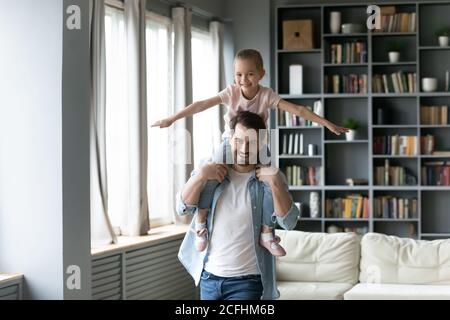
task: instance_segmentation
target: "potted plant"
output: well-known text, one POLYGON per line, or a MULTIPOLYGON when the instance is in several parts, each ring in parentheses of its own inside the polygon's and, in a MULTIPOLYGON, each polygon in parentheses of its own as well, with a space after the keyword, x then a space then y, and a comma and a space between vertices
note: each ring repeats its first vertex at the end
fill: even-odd
POLYGON ((346 135, 346 140, 348 141, 352 141, 355 139, 356 131, 359 127, 360 125, 358 121, 353 118, 348 118, 344 123, 344 127, 350 129, 349 131, 345 133, 346 135))
POLYGON ((446 26, 448 27, 444 27, 436 31, 435 34, 438 38, 439 44, 441 47, 445 47, 449 45, 450 29, 450 27, 446 26))
POLYGON ((398 62, 400 59, 400 51, 401 51, 403 47, 403 43, 397 41, 393 41, 388 44, 388 48, 389 62, 394 63, 398 62))

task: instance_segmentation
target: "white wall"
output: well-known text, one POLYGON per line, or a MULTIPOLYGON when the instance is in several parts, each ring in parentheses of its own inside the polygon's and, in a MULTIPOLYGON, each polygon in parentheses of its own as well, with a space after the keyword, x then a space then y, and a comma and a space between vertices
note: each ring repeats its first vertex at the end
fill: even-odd
POLYGON ((62 168, 61 155, 62 151, 61 104, 62 42, 61 18, 62 14, 62 2, 58 0, 40 0, 38 6, 34 0, 22 0, 16 1, 0 0, 0 37, 2 45, 0 52, 0 94, 0 272, 17 272, 25 274, 27 280, 25 290, 26 298, 37 296, 42 299, 53 298, 61 298, 63 293, 62 226, 62 168))
POLYGON ((88 1, 83 0, 20 0, 0 0, 0 38, 2 42, 0 53, 0 272, 24 274, 24 295, 25 299, 90 299, 90 262, 89 161, 89 50, 88 1), (82 30, 67 30, 63 18, 68 17, 65 8, 72 4, 80 5, 81 11, 82 30), (64 272, 70 264, 81 267, 80 281, 81 290, 70 290, 65 284, 69 275, 64 272))

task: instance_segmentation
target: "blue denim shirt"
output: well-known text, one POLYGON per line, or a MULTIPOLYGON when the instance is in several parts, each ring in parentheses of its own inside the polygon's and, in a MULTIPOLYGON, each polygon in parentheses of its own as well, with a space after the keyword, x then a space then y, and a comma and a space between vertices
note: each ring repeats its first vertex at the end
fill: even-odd
MULTIPOLYGON (((275 257, 259 245, 259 239, 263 214, 268 213, 272 215, 272 220, 277 222, 282 228, 289 230, 295 228, 300 212, 293 202, 288 212, 284 217, 275 216, 272 192, 268 185, 259 181, 254 171, 247 184, 251 198, 254 244, 263 286, 263 294, 261 299, 266 300, 276 299, 280 296, 276 286, 275 257)), ((199 283, 202 271, 208 255, 208 250, 200 252, 196 250, 194 245, 195 233, 189 230, 186 234, 179 250, 178 257, 180 261, 193 278, 197 287, 199 283)), ((214 231, 214 214, 219 197, 228 185, 230 181, 228 174, 223 181, 218 185, 216 189, 209 192, 214 192, 212 205, 207 224, 208 229, 211 236, 214 231)), ((196 205, 188 205, 183 202, 180 191, 177 196, 177 213, 180 215, 191 214, 195 214, 198 209, 196 205)), ((193 219, 189 228, 194 230, 195 219, 193 219)), ((286 178, 280 171, 287 190, 286 178)), ((196 175, 195 169, 190 176, 196 175)))

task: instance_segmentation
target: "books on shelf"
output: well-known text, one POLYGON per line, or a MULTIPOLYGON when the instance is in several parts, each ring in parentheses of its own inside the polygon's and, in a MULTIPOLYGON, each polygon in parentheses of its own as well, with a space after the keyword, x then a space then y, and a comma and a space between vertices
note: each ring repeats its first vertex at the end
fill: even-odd
POLYGON ((418 202, 417 198, 400 198, 389 195, 384 196, 379 196, 374 198, 373 208, 374 210, 374 218, 397 219, 410 219, 418 217, 418 202))
POLYGON ((325 216, 328 218, 332 218, 355 219, 359 218, 368 219, 369 217, 369 202, 368 198, 360 194, 350 194, 345 197, 327 198, 325 202, 325 216))
POLYGON ((441 106, 428 106, 422 105, 420 110, 421 124, 432 125, 448 125, 449 123, 448 112, 448 106, 445 105, 441 106))
POLYGON ((353 63, 363 63, 367 62, 367 50, 366 43, 361 41, 355 41, 351 42, 339 43, 334 43, 330 45, 330 60, 332 64, 353 63))
POLYGON ((283 133, 282 136, 282 141, 280 151, 281 149, 281 155, 303 155, 305 154, 304 143, 304 135, 301 133, 283 133))
MULTIPOLYGON (((292 126, 309 127, 313 126, 313 122, 311 121, 295 115, 283 110, 279 109, 278 110, 278 125, 281 126, 286 126, 290 127, 292 126)), ((317 112, 310 106, 304 106, 313 112, 317 112)))
POLYGON ((421 136, 421 153, 424 155, 429 155, 433 154, 435 146, 435 138, 433 135, 429 134, 425 136, 421 136))
POLYGON ((412 72, 405 72, 400 70, 400 71, 394 73, 388 74, 374 74, 373 79, 372 85, 372 89, 374 93, 413 93, 417 91, 417 85, 416 87, 417 79, 417 74, 412 72))
POLYGON ((324 76, 324 92, 337 94, 338 93, 359 93, 366 94, 368 91, 368 81, 367 74, 351 74, 345 75, 333 74, 329 74, 324 76))
POLYGON ((418 155, 418 140, 417 136, 401 135, 395 135, 375 136, 373 139, 373 153, 379 155, 390 155, 413 156, 418 155))
POLYGON ((310 166, 291 165, 285 167, 285 172, 289 186, 317 185, 321 185, 321 178, 322 176, 321 171, 322 169, 319 165, 318 167, 310 166))
POLYGON ((395 6, 380 6, 381 24, 381 29, 374 29, 375 32, 416 32, 417 16, 415 12, 408 13, 406 12, 396 13, 396 9, 395 6))
POLYGON ((425 162, 421 168, 421 173, 422 185, 429 186, 450 186, 450 161, 445 162, 443 161, 434 161, 430 162, 425 162))
POLYGON ((405 168, 401 166, 391 166, 389 159, 385 159, 385 163, 384 166, 374 166, 374 185, 385 186, 415 185, 417 183, 417 179, 413 176, 409 174, 405 168))

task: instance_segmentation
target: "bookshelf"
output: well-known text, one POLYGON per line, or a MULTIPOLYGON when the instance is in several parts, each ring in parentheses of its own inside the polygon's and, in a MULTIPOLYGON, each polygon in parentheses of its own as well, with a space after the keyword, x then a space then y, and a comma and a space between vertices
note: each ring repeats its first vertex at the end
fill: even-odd
POLYGON ((321 101, 326 118, 340 125, 351 116, 361 124, 355 141, 346 141, 344 135, 336 136, 325 128, 296 125, 292 126, 284 124, 286 116, 277 111, 271 112, 271 126, 277 129, 276 144, 277 165, 285 173, 287 167, 299 166, 321 168, 317 185, 291 185, 289 188, 295 202, 300 202, 306 209, 296 228, 303 231, 318 232, 337 231, 376 232, 418 239, 450 238, 450 185, 428 185, 428 173, 432 174, 436 164, 450 164, 450 154, 423 154, 421 147, 421 136, 433 135, 435 150, 450 151, 450 122, 448 116, 445 123, 430 122, 431 112, 424 116, 423 106, 450 106, 450 92, 445 91, 445 70, 450 70, 450 47, 439 47, 434 31, 450 24, 450 1, 416 1, 412 2, 379 2, 379 6, 394 6, 396 13, 415 14, 416 28, 405 32, 377 32, 371 31, 349 34, 331 34, 328 19, 331 11, 341 11, 341 23, 356 23, 365 26, 367 3, 302 5, 283 5, 275 7, 275 88, 282 98, 295 103, 312 107, 315 101, 321 101), (283 20, 312 19, 314 47, 310 49, 283 50, 283 20), (332 199, 353 198, 357 195, 368 199, 368 215, 335 217, 332 199), (375 75, 389 75, 394 73, 411 74, 410 78, 405 77, 406 85, 403 92, 396 92, 393 87, 388 93, 374 90, 375 75), (362 78, 366 74, 367 89, 354 92, 330 90, 330 82, 325 84, 326 79, 340 77, 341 87, 345 76, 352 74, 362 78), (377 183, 376 167, 384 167, 388 162, 390 167, 402 167, 396 173, 406 184, 400 185, 377 183), (301 64, 303 68, 303 94, 289 95, 289 68, 290 64, 301 64), (348 43, 363 43, 367 54, 336 64, 336 50, 344 50, 348 43), (286 154, 283 144, 285 134, 303 134, 305 154, 286 154), (389 63, 388 48, 392 40, 403 43, 400 60, 395 63, 389 63), (309 200, 312 192, 318 192, 320 199, 319 216, 309 217, 309 200), (422 77, 434 77, 438 79, 438 87, 436 92, 422 92, 421 81, 422 77), (396 136, 417 137, 404 139, 410 148, 406 153, 391 151, 399 145, 391 139, 396 136), (390 152, 373 152, 381 136, 390 136, 390 152), (345 183, 347 178, 367 179, 367 185, 350 186, 345 183), (307 156, 308 143, 315 144, 318 152, 313 156, 307 156), (383 111, 383 121, 378 121, 380 107, 383 111))

